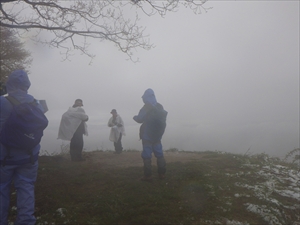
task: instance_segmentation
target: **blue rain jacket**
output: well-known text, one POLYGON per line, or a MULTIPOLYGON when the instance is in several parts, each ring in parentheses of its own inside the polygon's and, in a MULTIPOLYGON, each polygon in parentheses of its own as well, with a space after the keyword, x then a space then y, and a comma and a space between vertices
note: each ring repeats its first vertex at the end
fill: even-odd
MULTIPOLYGON (((12 96, 16 99, 21 103, 34 101, 34 97, 28 94, 27 92, 31 84, 29 80, 28 76, 26 72, 22 70, 16 70, 9 76, 6 85, 8 95, 12 96)), ((31 156, 25 151, 15 149, 11 149, 10 154, 11 157, 6 159, 5 164, 8 165, 18 165, 25 164, 31 162, 31 156)), ((12 110, 13 106, 4 96, 0 96, 0 132, 6 120, 9 116, 12 110)), ((4 159, 7 154, 6 148, 0 143, 0 164, 2 164, 4 159)), ((33 157, 34 161, 38 159, 40 149, 40 145, 37 145, 33 150, 33 157)), ((43 110, 42 106, 39 107, 43 110)))
POLYGON ((137 122, 142 124, 140 128, 140 139, 153 142, 160 141, 165 130, 165 126, 163 127, 157 127, 156 132, 159 135, 154 135, 157 137, 155 137, 151 134, 151 130, 153 130, 153 124, 151 124, 151 121, 149 117, 149 113, 154 107, 160 110, 164 111, 165 116, 167 115, 167 111, 164 110, 162 105, 156 101, 156 98, 153 90, 149 88, 145 92, 142 97, 143 102, 145 103, 143 107, 142 107, 137 115, 132 118, 137 122), (152 127, 152 129, 149 128, 152 127))

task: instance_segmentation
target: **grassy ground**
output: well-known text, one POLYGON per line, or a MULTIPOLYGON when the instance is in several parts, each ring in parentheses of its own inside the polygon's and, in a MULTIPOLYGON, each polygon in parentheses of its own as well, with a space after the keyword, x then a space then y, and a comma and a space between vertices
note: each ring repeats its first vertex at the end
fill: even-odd
MULTIPOLYGON (((190 154, 190 160, 181 160, 180 156, 169 162, 167 157, 167 174, 164 180, 156 179, 156 167, 153 161, 153 182, 143 182, 139 180, 142 174, 142 166, 134 163, 124 166, 114 166, 105 164, 104 152, 86 153, 87 161, 80 163, 73 163, 69 161, 68 156, 41 156, 38 178, 36 185, 36 215, 38 219, 38 224, 118 224, 122 225, 141 224, 228 224, 236 225, 247 224, 300 224, 299 172, 295 166, 270 158, 266 155, 246 156, 213 152, 202 152, 190 154), (103 163, 94 159, 98 157, 103 157, 103 163)), ((123 157, 139 157, 140 152, 125 152, 121 155, 115 156, 110 152, 110 157, 118 157, 121 162, 123 157)), ((11 222, 15 216, 14 199, 12 203, 11 222)), ((11 197, 15 199, 15 192, 11 197)), ((177 151, 169 154, 178 154, 177 151)))

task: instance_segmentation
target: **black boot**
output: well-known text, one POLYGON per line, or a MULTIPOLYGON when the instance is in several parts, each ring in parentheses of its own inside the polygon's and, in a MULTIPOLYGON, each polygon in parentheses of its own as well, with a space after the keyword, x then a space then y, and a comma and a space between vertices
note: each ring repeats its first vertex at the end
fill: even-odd
POLYGON ((151 159, 143 159, 144 165, 144 176, 147 177, 151 177, 152 173, 152 170, 151 159))
POLYGON ((157 158, 157 161, 158 173, 160 177, 164 177, 164 175, 166 172, 166 162, 164 158, 165 157, 160 157, 162 158, 157 158))

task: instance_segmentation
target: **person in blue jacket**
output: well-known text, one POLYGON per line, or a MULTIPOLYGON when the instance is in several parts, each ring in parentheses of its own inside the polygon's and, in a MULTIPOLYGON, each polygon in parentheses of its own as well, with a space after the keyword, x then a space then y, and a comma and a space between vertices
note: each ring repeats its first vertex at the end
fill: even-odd
POLYGON ((161 140, 164 133, 166 127, 166 123, 167 111, 165 111, 162 105, 156 101, 156 98, 153 90, 149 88, 144 93, 142 97, 144 104, 137 115, 133 117, 135 121, 142 124, 140 128, 140 139, 142 140, 143 150, 141 155, 143 159, 144 167, 144 176, 140 179, 143 181, 152 181, 152 167, 151 163, 152 153, 154 153, 154 155, 157 159, 158 174, 160 179, 162 179, 165 177, 166 169, 166 163, 163 152, 161 140))
MULTIPOLYGON (((17 194, 17 216, 14 225, 22 225, 20 224, 32 225, 36 223, 36 219, 34 215, 35 207, 35 198, 34 191, 38 168, 38 157, 40 149, 40 145, 35 146, 32 151, 32 156, 25 151, 14 149, 10 149, 10 157, 6 159, 7 154, 7 150, 0 142, 0 225, 8 225, 8 217, 10 206, 10 196, 11 184, 13 181, 17 194)), ((8 95, 12 96, 21 103, 30 102, 34 102, 34 97, 28 94, 27 91, 31 84, 26 72, 22 70, 16 70, 10 74, 6 83, 6 87, 8 95)), ((0 96, 0 131, 1 131, 7 118, 8 118, 13 108, 12 104, 3 96, 0 96)), ((39 106, 43 111, 43 108, 40 104, 39 106)))

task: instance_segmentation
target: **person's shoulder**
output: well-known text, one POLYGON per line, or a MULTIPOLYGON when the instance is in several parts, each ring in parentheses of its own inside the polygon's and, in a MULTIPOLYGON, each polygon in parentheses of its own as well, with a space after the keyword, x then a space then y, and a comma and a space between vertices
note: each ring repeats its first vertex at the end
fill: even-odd
POLYGON ((158 109, 164 109, 163 105, 159 103, 158 103, 154 106, 158 109))
POLYGON ((82 107, 78 107, 75 109, 79 112, 81 112, 85 113, 85 111, 82 107))
POLYGON ((167 115, 168 113, 160 103, 157 103, 155 107, 156 107, 157 111, 163 112, 163 114, 167 115))
POLYGON ((147 104, 146 104, 141 108, 144 110, 148 111, 152 109, 153 107, 153 105, 147 104))
MULTIPOLYGON (((27 94, 21 93, 23 94, 16 93, 18 94, 14 94, 10 95, 10 93, 7 97, 11 99, 11 100, 18 101, 20 103, 31 103, 36 101, 34 97, 33 96, 29 94, 27 94)), ((9 101, 8 98, 7 100, 9 101)))

